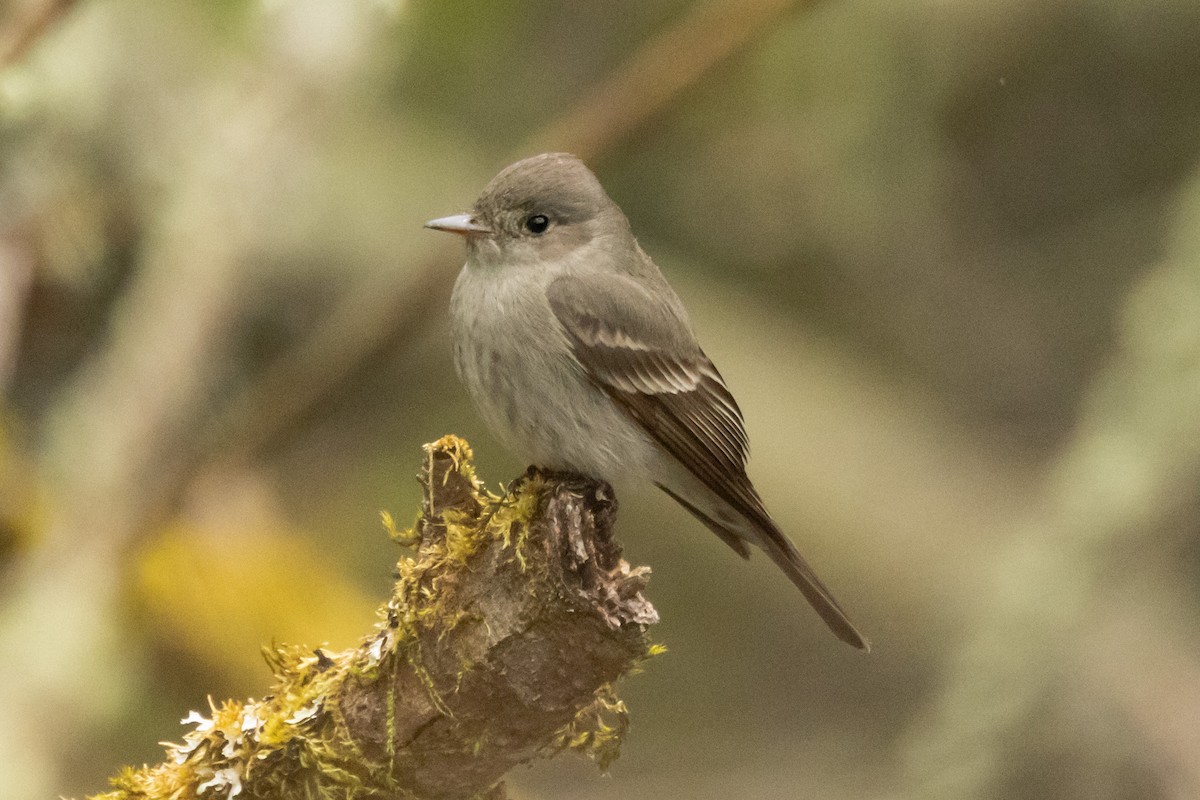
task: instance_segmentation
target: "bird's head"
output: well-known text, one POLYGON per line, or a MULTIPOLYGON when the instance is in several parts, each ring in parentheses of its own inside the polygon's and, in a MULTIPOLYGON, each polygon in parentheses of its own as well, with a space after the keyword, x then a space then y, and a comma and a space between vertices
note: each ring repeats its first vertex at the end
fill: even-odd
POLYGON ((614 236, 630 237, 628 222, 589 169, 575 156, 564 153, 546 153, 517 162, 500 172, 484 189, 470 212, 427 222, 426 227, 462 235, 467 240, 471 264, 486 267, 533 267, 567 260, 614 236))

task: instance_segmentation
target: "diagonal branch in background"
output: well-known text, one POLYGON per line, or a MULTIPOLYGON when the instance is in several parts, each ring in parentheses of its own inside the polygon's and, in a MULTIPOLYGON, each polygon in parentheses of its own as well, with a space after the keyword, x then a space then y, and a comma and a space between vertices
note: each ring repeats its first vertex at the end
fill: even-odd
MULTIPOLYGON (((340 387, 354 385, 353 378, 387 352, 416 337, 435 318, 427 313, 430 307, 445 308, 457 270, 449 248, 437 246, 407 282, 394 275, 368 281, 347 293, 314 333, 267 367, 259 378, 228 405, 213 428, 214 448, 231 460, 247 460, 285 439, 290 432, 335 398, 340 387)), ((652 39, 607 78, 584 95, 578 105, 518 148, 518 157, 543 149, 567 150, 593 162, 625 142, 726 60, 749 46, 802 3, 798 0, 713 0, 690 11, 681 20, 652 39)))
POLYGON ((43 0, 30 7, 13 12, 13 18, 0 33, 0 69, 6 68, 20 61, 40 38, 46 34, 61 17, 75 5, 77 0, 43 0))
POLYGON ((600 158, 620 144, 630 140, 636 131, 679 99, 721 63, 745 49, 800 4, 795 0, 739 0, 702 4, 645 45, 601 83, 586 93, 575 108, 529 140, 519 151, 520 156, 551 149, 564 149, 589 162, 600 158))
POLYGON ((504 499, 487 495, 475 476, 467 443, 450 435, 425 448, 424 508, 412 534, 420 541, 416 557, 401 559, 392 598, 381 608, 377 629, 356 648, 335 654, 285 646, 268 653, 278 683, 262 701, 222 703, 207 717, 194 713, 187 720, 197 725, 160 765, 122 772, 104 800, 212 796, 257 798, 332 797, 502 798, 500 781, 509 768, 568 746, 589 752, 604 766, 616 753, 627 713, 610 686, 653 652, 645 632, 658 615, 642 594, 650 570, 629 567, 611 533, 617 506, 608 485, 573 476, 530 473, 504 499))

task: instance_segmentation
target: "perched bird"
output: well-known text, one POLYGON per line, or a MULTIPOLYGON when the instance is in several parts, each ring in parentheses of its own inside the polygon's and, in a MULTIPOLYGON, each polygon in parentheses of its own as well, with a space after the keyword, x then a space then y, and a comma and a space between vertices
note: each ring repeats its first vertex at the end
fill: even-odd
POLYGON ((761 548, 784 571, 839 639, 864 650, 870 647, 822 582, 769 515, 745 471, 748 444, 741 411, 717 369, 699 346, 681 301, 635 239, 627 219, 583 162, 569 154, 548 152, 504 168, 488 185, 468 213, 432 220, 425 226, 463 236, 468 257, 454 287, 451 306, 456 369, 487 424, 506 445, 538 467, 579 473, 613 483, 630 479, 650 480, 700 520, 744 559, 750 556, 749 544, 761 548))

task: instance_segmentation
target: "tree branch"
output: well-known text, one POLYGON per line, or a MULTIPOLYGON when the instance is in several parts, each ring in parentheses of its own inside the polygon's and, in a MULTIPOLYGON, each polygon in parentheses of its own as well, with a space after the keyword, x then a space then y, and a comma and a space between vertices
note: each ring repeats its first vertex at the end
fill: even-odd
POLYGON ((566 149, 590 163, 631 138, 640 128, 703 81, 708 74, 772 30, 802 3, 797 0, 724 0, 697 5, 632 54, 629 59, 597 85, 585 92, 574 107, 517 149, 521 156, 549 149, 566 149))
POLYGON ((630 568, 611 534, 617 506, 609 486, 574 476, 530 472, 503 499, 487 494, 475 476, 467 443, 450 435, 426 447, 424 507, 413 531, 391 533, 418 546, 415 558, 402 558, 392 596, 381 608, 378 627, 355 648, 334 654, 300 647, 276 647, 266 654, 277 678, 273 691, 260 701, 228 702, 213 707, 210 719, 194 712, 186 720, 196 725, 179 745, 169 745, 165 763, 119 774, 106 798, 288 798, 293 797, 502 798, 505 771, 536 756, 568 747, 589 752, 604 766, 616 756, 627 713, 610 686, 652 652, 645 631, 658 615, 642 594, 650 573, 647 567, 630 568))
POLYGON ((36 5, 21 10, 0 32, 0 69, 6 68, 20 61, 34 44, 75 4, 76 0, 44 0, 36 5))

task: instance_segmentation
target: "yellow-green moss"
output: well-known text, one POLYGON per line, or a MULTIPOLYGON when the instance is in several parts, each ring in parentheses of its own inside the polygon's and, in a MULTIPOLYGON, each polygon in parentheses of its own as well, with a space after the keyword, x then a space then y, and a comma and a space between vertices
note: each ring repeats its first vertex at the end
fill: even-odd
POLYGON ((413 525, 406 529, 398 529, 395 524, 394 519, 390 512, 381 509, 380 513, 381 521, 390 539, 398 544, 402 546, 409 547, 415 546, 419 541, 419 537, 416 531, 415 519, 413 525))
POLYGON ((511 494, 499 500, 489 522, 488 529, 501 540, 506 548, 511 548, 514 556, 524 572, 528 569, 528 539, 531 528, 529 522, 535 515, 542 500, 542 494, 545 484, 539 477, 533 477, 515 494, 511 494))
POLYGON ((629 713, 625 703, 618 698, 613 687, 608 683, 597 690, 593 701, 578 712, 571 722, 558 731, 554 740, 545 751, 547 755, 552 755, 565 749, 569 749, 586 755, 594 760, 601 771, 605 771, 620 756, 620 747, 629 725, 629 713))

